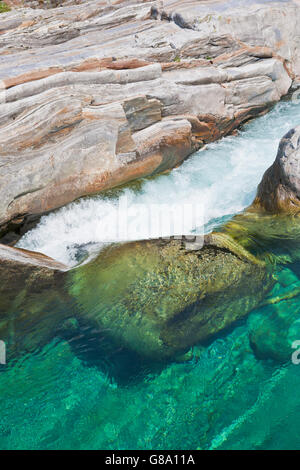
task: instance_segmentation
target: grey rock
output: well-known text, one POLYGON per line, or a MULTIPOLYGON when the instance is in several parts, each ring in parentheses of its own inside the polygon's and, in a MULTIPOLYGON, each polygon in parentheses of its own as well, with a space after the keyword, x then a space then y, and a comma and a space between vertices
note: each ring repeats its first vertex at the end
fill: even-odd
POLYGON ((147 176, 177 165, 203 145, 231 132, 243 122, 262 113, 288 93, 292 83, 296 84, 300 69, 297 24, 300 20, 300 7, 296 1, 259 3, 253 2, 247 12, 242 1, 228 6, 227 2, 200 2, 110 1, 94 0, 80 4, 71 1, 50 9, 17 8, 0 16, 0 233, 5 234, 11 225, 23 224, 27 217, 37 216, 86 195, 122 184, 135 178, 147 176))
POLYGON ((279 145, 277 156, 272 166, 266 171, 258 188, 257 194, 253 206, 256 207, 261 207, 267 211, 276 213, 277 212, 297 213, 300 209, 300 125, 295 128, 290 130, 282 139, 279 145))

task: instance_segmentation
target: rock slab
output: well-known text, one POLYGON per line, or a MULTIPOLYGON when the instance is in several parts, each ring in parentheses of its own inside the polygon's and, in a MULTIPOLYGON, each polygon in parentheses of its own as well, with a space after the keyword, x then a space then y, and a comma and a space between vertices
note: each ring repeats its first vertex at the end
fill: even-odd
POLYGON ((51 9, 17 8, 0 16, 0 236, 31 219, 81 197, 123 184, 137 178, 155 174, 178 165, 193 152, 206 144, 230 133, 242 123, 265 112, 288 92, 300 71, 297 25, 300 20, 300 7, 298 1, 254 3, 246 11, 242 1, 228 7, 228 2, 194 2, 115 0, 109 2, 95 0, 82 3, 69 1, 51 9))

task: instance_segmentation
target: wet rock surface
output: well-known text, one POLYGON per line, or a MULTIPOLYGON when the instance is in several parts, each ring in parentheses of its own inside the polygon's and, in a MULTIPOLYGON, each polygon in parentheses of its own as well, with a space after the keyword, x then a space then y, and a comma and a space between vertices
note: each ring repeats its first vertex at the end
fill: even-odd
POLYGON ((68 297, 64 284, 66 266, 42 254, 0 245, 0 337, 6 342, 9 360, 14 358, 19 353, 24 354, 44 345, 54 337, 58 328, 67 312, 65 308, 68 297), (56 308, 56 314, 53 313, 56 308))
POLYGON ((261 207, 267 211, 272 212, 298 213, 300 209, 300 125, 289 131, 282 139, 279 146, 277 156, 273 164, 265 173, 258 189, 256 198, 254 202, 254 206, 261 207))

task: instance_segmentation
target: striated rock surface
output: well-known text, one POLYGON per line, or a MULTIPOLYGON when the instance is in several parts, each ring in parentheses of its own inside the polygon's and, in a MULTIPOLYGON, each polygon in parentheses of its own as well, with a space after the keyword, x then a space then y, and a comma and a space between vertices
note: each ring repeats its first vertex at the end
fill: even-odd
POLYGON ((257 194, 253 204, 253 208, 260 207, 269 212, 276 213, 284 212, 287 213, 298 213, 300 210, 300 125, 295 128, 290 130, 282 139, 279 145, 277 156, 272 166, 266 171, 258 188, 257 194))
POLYGON ((4 233, 33 217, 63 205, 79 197, 93 193, 177 166, 190 154, 203 145, 231 132, 243 122, 266 111, 287 93, 300 72, 298 24, 300 19, 300 6, 298 1, 253 3, 245 9, 245 2, 241 1, 231 4, 222 1, 194 2, 180 1, 151 2, 94 0, 82 4, 71 1, 52 9, 18 8, 0 15, 0 233, 4 233))
POLYGON ((34 266, 43 270, 43 268, 51 270, 62 271, 67 271, 68 267, 61 263, 41 253, 21 249, 0 244, 0 249, 1 269, 3 264, 6 264, 6 266, 12 266, 16 264, 27 266, 34 266))

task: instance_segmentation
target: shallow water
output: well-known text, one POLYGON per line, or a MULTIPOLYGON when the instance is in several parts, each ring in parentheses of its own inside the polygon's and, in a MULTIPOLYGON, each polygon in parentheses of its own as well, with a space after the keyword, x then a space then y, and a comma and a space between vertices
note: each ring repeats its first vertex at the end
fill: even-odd
MULTIPOLYGON (((300 415, 300 399, 297 391, 300 384, 300 367, 291 362, 292 342, 300 337, 300 296, 288 296, 300 287, 299 261, 285 266, 278 265, 275 273, 276 283, 268 298, 286 299, 257 308, 245 319, 222 333, 207 345, 194 347, 191 360, 181 363, 155 364, 120 350, 103 338, 99 349, 99 332, 84 324, 77 325, 67 324, 67 329, 44 346, 17 357, 5 366, 0 366, 0 449, 7 449, 286 449, 300 449, 299 423, 300 415)), ((289 103, 280 103, 271 113, 247 125, 238 137, 228 137, 196 154, 181 166, 168 174, 144 181, 140 187, 127 187, 121 191, 134 201, 204 200, 206 231, 248 206, 254 196, 256 186, 266 168, 273 162, 279 140, 287 130, 299 123, 300 107, 289 103)), ((97 251, 102 241, 101 218, 105 207, 116 203, 118 193, 111 198, 97 197, 79 201, 43 218, 39 226, 21 239, 20 246, 41 251, 74 265, 79 252, 75 245, 86 245, 92 242, 97 251)), ((25 327, 24 335, 39 336, 38 328, 29 322, 25 327)), ((43 319, 54 314, 63 315, 52 304, 43 311, 43 319)), ((69 304, 71 313, 78 305, 69 304)))

